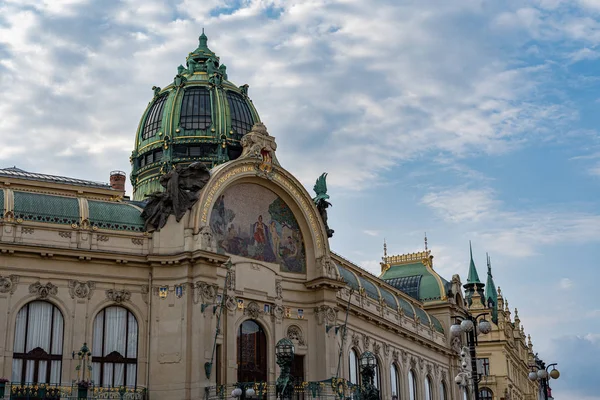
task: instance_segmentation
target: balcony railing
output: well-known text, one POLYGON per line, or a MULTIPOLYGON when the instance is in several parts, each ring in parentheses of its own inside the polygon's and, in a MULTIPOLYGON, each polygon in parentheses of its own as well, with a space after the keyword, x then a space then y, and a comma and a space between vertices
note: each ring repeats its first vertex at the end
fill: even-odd
POLYGON ((0 384, 0 400, 40 400, 42 399, 57 400, 61 399, 66 400, 87 399, 91 400, 96 399, 131 400, 146 400, 146 389, 139 387, 110 387, 90 386, 87 390, 79 388, 77 384, 69 385, 26 383, 10 383, 0 384))
MULTIPOLYGON (((357 399, 360 390, 360 386, 355 385, 343 379, 332 378, 324 381, 306 382, 297 382, 293 385, 290 400, 340 400, 357 399)), ((277 391, 275 382, 243 382, 233 384, 212 386, 207 388, 206 400, 231 400, 233 395, 232 392, 238 388, 242 390, 238 400, 274 400, 278 399, 277 391), (252 396, 247 396, 248 389, 252 389, 252 396)))

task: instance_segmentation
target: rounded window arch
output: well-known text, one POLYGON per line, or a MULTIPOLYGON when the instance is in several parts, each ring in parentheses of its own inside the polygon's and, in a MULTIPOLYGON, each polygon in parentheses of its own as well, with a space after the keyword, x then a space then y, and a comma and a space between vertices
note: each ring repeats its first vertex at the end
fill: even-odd
POLYGON ((349 380, 352 384, 359 385, 359 352, 355 348, 351 348, 349 354, 349 380))
POLYGON ((93 381, 98 385, 107 387, 126 386, 135 387, 137 383, 138 325, 136 318, 128 309, 120 306, 109 306, 100 311, 95 318, 93 327, 92 366, 93 381))
POLYGON ((399 370, 396 364, 392 363, 390 367, 390 385, 391 389, 392 399, 397 400, 401 399, 400 393, 399 370))
POLYGON ((267 360, 267 340, 265 332, 262 326, 254 320, 246 320, 240 326, 238 331, 237 342, 238 382, 266 382, 268 369, 267 360))
POLYGON ((425 400, 432 400, 432 391, 431 380, 429 376, 430 375, 427 375, 424 380, 425 398, 425 400))
POLYGON ((493 393, 490 389, 486 388, 482 388, 479 393, 479 399, 482 400, 493 400, 493 393))
POLYGON ((408 375, 409 395, 409 400, 417 400, 417 383, 415 374, 413 370, 412 369, 408 371, 408 375))
POLYGON ((439 387, 440 395, 440 400, 446 400, 448 399, 447 394, 446 383, 443 381, 441 381, 439 387))
POLYGON ((42 383, 61 384, 61 379, 64 321, 62 313, 55 305, 45 301, 33 301, 23 306, 19 311, 16 318, 13 354, 12 377, 12 382, 29 383, 42 383))

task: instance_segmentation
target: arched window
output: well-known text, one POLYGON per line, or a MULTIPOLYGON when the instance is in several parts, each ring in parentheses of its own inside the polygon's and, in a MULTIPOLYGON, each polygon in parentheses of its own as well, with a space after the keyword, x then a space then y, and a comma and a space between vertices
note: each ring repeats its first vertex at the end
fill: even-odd
POLYGON ((441 381, 440 384, 439 388, 440 392, 440 400, 447 400, 447 395, 446 386, 445 382, 441 381))
POLYGON ((94 383, 106 387, 125 386, 136 386, 137 382, 138 323, 133 314, 128 310, 119 306, 110 306, 99 312, 94 320, 93 333, 92 359, 93 365, 92 371, 94 383))
POLYGON ((162 121, 163 116, 163 112, 164 106, 168 96, 166 93, 157 99, 151 107, 148 113, 145 121, 142 135, 142 139, 147 139, 156 135, 156 134, 160 129, 162 121))
POLYGON ((493 394, 491 390, 487 388, 482 388, 479 393, 479 399, 482 400, 493 400, 493 394))
POLYGON ((397 364, 392 364, 390 368, 390 373, 391 391, 392 397, 393 399, 395 395, 396 396, 396 400, 401 398, 400 397, 400 390, 398 369, 396 365, 397 364))
POLYGON ((409 394, 409 400, 417 400, 417 384, 414 372, 413 370, 409 370, 408 374, 409 394))
POLYGON ((424 381, 425 389, 425 400, 432 400, 432 392, 431 381, 429 376, 426 376, 424 381))
POLYGON ((356 350, 351 348, 349 356, 349 381, 354 384, 358 385, 359 383, 359 376, 358 374, 359 370, 358 359, 358 354, 356 350))
POLYGON ((194 130, 204 130, 210 127, 212 122, 211 108, 210 93, 208 89, 204 87, 191 87, 186 89, 183 97, 180 118, 180 126, 185 129, 194 130))
POLYGON ((238 139, 240 138, 252 129, 253 123, 252 115, 248 106, 244 98, 237 93, 229 91, 227 93, 227 98, 229 106, 231 119, 231 128, 238 139))
POLYGON ((374 378, 373 382, 375 387, 379 389, 381 388, 381 384, 380 377, 381 377, 380 370, 380 363, 378 359, 376 357, 376 365, 374 371, 374 378))
POLYGON ((237 339, 238 349, 237 357, 238 361, 238 382, 267 382, 267 342, 266 335, 262 327, 258 323, 253 320, 246 320, 240 326, 237 339))
POLYGON ((64 321, 60 310, 52 304, 44 301, 34 301, 25 305, 18 313, 16 318, 12 372, 12 381, 23 383, 42 383, 61 384, 61 378, 64 321))

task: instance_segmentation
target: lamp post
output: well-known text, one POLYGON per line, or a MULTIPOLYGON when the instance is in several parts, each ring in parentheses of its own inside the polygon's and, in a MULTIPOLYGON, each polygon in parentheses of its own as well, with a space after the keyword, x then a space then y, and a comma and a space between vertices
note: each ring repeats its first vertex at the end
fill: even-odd
POLYGON ((359 365, 363 389, 361 391, 363 400, 379 400, 379 390, 374 386, 375 369, 377 365, 377 361, 374 355, 370 351, 366 351, 359 357, 359 365))
POLYGON ((548 383, 549 379, 558 379, 560 375, 560 371, 554 367, 558 364, 557 363, 553 363, 546 366, 544 362, 538 358, 536 353, 535 360, 535 364, 531 366, 531 371, 527 377, 532 381, 540 381, 541 387, 543 392, 544 400, 548 400, 549 385, 548 383), (547 370, 552 367, 551 371, 547 370))
MULTIPOLYGON (((479 400, 479 390, 478 385, 480 378, 477 371, 476 345, 478 344, 477 337, 478 333, 487 334, 492 330, 491 323, 484 318, 478 319, 486 315, 485 312, 474 317, 469 314, 466 318, 456 317, 457 322, 450 327, 450 332, 453 337, 459 336, 463 333, 467 333, 467 342, 471 364, 470 372, 473 383, 474 400, 479 400)), ((468 363, 465 361, 466 357, 465 351, 461 351, 461 357, 463 360, 461 366, 465 371, 468 367, 468 363)), ((460 373, 454 380, 458 383, 463 382, 463 377, 460 373)))
POLYGON ((283 338, 278 341, 275 348, 276 352, 277 363, 281 370, 280 375, 276 382, 277 396, 281 399, 291 399, 293 391, 293 386, 290 381, 292 377, 290 373, 291 367, 295 354, 295 348, 293 343, 287 338, 283 338))

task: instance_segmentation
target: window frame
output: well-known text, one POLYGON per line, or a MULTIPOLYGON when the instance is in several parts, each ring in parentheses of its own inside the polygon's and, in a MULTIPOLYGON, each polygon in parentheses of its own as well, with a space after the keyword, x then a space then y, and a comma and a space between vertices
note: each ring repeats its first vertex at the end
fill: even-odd
POLYGON ((161 95, 154 101, 147 114, 143 125, 141 134, 142 140, 146 140, 151 138, 155 136, 160 130, 162 126, 162 122, 164 113, 164 108, 168 99, 169 93, 166 93, 161 95))
MULTIPOLYGON (((59 308, 54 304, 48 301, 40 300, 33 300, 22 306, 17 313, 14 329, 15 335, 13 342, 13 371, 14 369, 14 360, 22 360, 21 373, 21 378, 19 383, 24 384, 42 383, 49 384, 60 384, 62 379, 62 363, 64 347, 64 329, 65 327, 64 316, 59 308), (29 332, 29 318, 30 304, 39 303, 49 304, 52 308, 51 321, 49 333, 50 334, 48 351, 38 346, 26 352, 29 332), (25 336, 23 344, 23 353, 15 352, 16 331, 18 322, 18 316, 25 309, 25 336), (57 311, 63 321, 62 323, 61 354, 52 354, 52 349, 54 346, 54 320, 57 311), (27 375, 27 361, 34 361, 34 382, 26 382, 25 379, 27 375), (51 382, 52 361, 60 361, 58 376, 58 382, 51 382), (45 382, 38 382, 39 368, 39 363, 46 360, 46 371, 45 382)), ((11 380, 14 380, 11 372, 11 380)))
POLYGON ((349 368, 349 379, 350 383, 357 385, 360 385, 359 359, 358 353, 359 355, 359 353, 356 348, 351 348, 348 356, 349 368), (353 365, 354 364, 355 381, 352 380, 352 374, 353 370, 352 369, 353 365), (354 355, 354 363, 353 363, 352 358, 352 355, 354 355))
POLYGON ((190 86, 185 88, 181 103, 179 121, 179 126, 186 130, 192 131, 209 129, 213 125, 212 110, 211 92, 206 86, 190 86), (198 104, 197 111, 193 108, 198 104))
POLYGON ((416 375, 413 369, 409 369, 409 370, 407 374, 408 378, 409 400, 418 400, 418 396, 417 383, 416 375))
POLYGON ((485 387, 479 389, 479 396, 480 400, 493 400, 493 393, 489 388, 485 387))
MULTIPOLYGON (((94 334, 96 330, 96 323, 98 318, 102 313, 102 356, 96 356, 92 354, 92 365, 99 363, 99 382, 95 382, 96 385, 104 387, 116 387, 114 383, 115 379, 114 364, 124 364, 123 380, 123 384, 118 386, 131 387, 131 385, 127 385, 128 369, 128 365, 135 365, 135 374, 133 387, 137 387, 139 344, 139 339, 140 335, 139 328, 139 323, 135 315, 132 311, 125 307, 118 305, 109 305, 98 312, 94 318, 92 333, 94 334), (106 326, 106 310, 110 308, 119 308, 126 311, 125 348, 125 355, 122 355, 115 350, 110 353, 105 355, 106 337, 107 337, 106 326), (130 314, 137 325, 136 346, 136 357, 127 357, 129 341, 128 341, 130 325, 129 320, 130 314), (108 386, 104 381, 104 364, 113 364, 112 382, 108 386)), ((96 339, 92 336, 92 353, 94 345, 96 339)))
POLYGON ((254 124, 254 117, 250 108, 244 97, 238 93, 233 91, 227 91, 226 96, 228 104, 231 123, 231 129, 238 140, 244 135, 249 132, 254 124))

